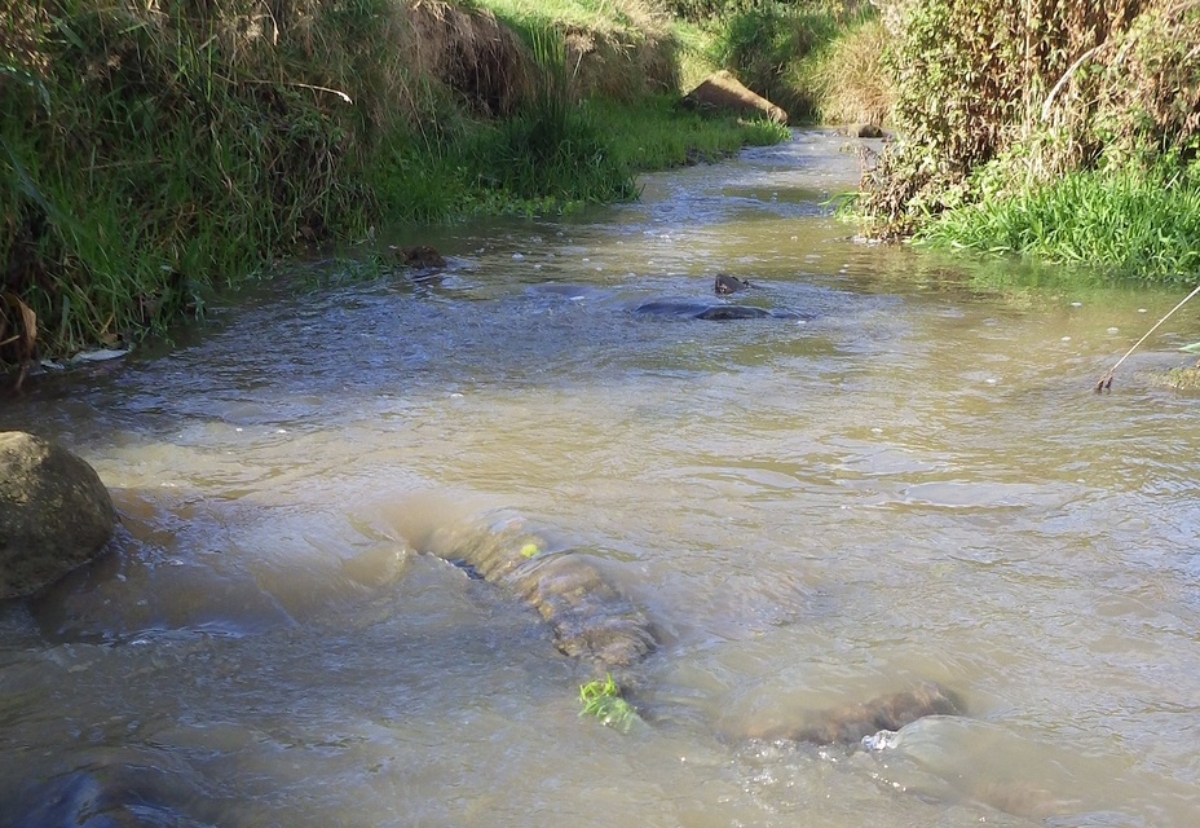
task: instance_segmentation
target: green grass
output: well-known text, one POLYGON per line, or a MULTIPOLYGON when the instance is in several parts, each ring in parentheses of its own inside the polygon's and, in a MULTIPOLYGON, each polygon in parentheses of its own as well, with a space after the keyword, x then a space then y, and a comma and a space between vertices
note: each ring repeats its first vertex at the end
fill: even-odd
POLYGON ((600 100, 592 101, 590 107, 601 122, 626 124, 627 128, 613 134, 614 154, 634 171, 660 170, 701 161, 716 161, 729 156, 743 146, 768 145, 789 140, 792 134, 786 127, 761 119, 745 120, 724 116, 712 117, 678 108, 673 97, 660 96, 629 104, 620 104, 600 100))
POLYGON ((635 721, 639 718, 635 708, 620 695, 620 691, 611 674, 607 674, 605 680, 596 680, 583 684, 580 688, 581 716, 593 716, 606 726, 613 727, 623 732, 627 732, 635 721))
POLYGON ((1040 186, 1030 186, 947 211, 918 232, 915 240, 935 247, 1027 255, 1050 261, 1100 266, 1120 274, 1165 283, 1194 282, 1200 267, 1200 165, 1181 166, 1169 158, 1147 170, 1130 167, 1113 171, 1076 172, 1040 186))

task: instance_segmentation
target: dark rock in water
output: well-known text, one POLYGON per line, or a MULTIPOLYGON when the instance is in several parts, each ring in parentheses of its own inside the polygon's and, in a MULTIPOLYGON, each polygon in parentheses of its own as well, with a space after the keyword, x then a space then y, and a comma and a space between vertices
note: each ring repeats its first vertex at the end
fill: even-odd
POLYGON ((30 595, 95 557, 111 538, 116 522, 116 513, 107 490, 94 470, 88 463, 65 449, 23 432, 2 432, 0 436, 0 600, 30 595))
POLYGON ((752 306, 728 305, 719 305, 708 308, 694 317, 698 319, 716 321, 770 318, 776 317, 779 313, 752 306))
POLYGON ((103 752, 90 755, 91 760, 79 768, 31 785, 18 803, 0 803, 0 825, 13 828, 144 828, 148 826, 171 826, 175 828, 202 828, 216 824, 220 816, 203 792, 203 784, 191 767, 165 751, 155 750, 153 755, 103 752))
POLYGON ((728 274, 718 273, 715 279, 714 289, 717 294, 722 295, 727 295, 752 287, 751 283, 747 280, 741 280, 728 274))
POLYGON ((923 717, 934 715, 965 715, 965 707, 958 695, 936 683, 928 682, 909 690, 882 696, 863 703, 848 705, 803 716, 799 722, 778 723, 763 727, 751 727, 743 734, 746 738, 781 739, 824 745, 837 744, 856 744, 864 738, 882 731, 895 731, 923 717))
POLYGON ((885 138, 886 134, 882 127, 876 124, 868 123, 857 123, 845 126, 839 132, 849 137, 860 138, 885 138))
POLYGON ((425 245, 393 248, 396 256, 400 263, 407 267, 420 270, 440 269, 446 267, 446 261, 435 248, 425 245))
POLYGON ((714 321, 773 318, 786 319, 801 319, 800 315, 789 311, 764 309, 756 306, 665 301, 650 301, 637 306, 632 310, 637 313, 714 321))

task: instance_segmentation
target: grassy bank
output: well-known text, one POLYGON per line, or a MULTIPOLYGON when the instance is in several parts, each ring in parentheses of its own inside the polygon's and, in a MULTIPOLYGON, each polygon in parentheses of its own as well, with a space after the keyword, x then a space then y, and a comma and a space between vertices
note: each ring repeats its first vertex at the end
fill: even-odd
POLYGON ((1020 254, 1045 261, 1092 265, 1112 272, 1160 283, 1193 283, 1200 270, 1200 172, 1195 163, 1183 165, 1168 157, 1149 167, 1126 167, 1105 171, 1074 171, 1046 184, 1026 187, 945 211, 918 231, 915 240, 941 248, 966 249, 995 254, 1020 254))
POLYGON ((672 105, 679 86, 669 19, 634 2, 538 4, 506 0, 493 5, 371 0, 210 0, 172 4, 167 11, 124 0, 0 0, 0 367, 99 345, 124 346, 201 307, 206 294, 249 277, 274 259, 368 235, 373 226, 404 221, 441 221, 481 213, 567 209, 577 203, 634 198, 636 171, 720 156, 745 143, 780 139, 778 130, 677 112, 672 105))
POLYGON ((1051 261, 1087 263, 1141 279, 1163 282, 1194 280, 1200 263, 1200 179, 1195 166, 1200 138, 1200 4, 1150 0, 1111 4, 1096 0, 1075 4, 1042 4, 1033 15, 1021 0, 904 0, 893 5, 894 40, 887 61, 896 80, 896 127, 901 135, 866 176, 859 206, 867 231, 884 238, 915 237, 936 246, 1025 254, 1051 261))

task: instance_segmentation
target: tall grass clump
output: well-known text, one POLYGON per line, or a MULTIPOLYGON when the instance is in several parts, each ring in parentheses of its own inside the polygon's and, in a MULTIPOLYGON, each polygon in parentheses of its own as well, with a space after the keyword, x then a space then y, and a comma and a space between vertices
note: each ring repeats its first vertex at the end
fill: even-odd
POLYGON ((844 24, 833 39, 817 48, 796 65, 789 76, 794 86, 809 90, 814 121, 830 124, 863 123, 881 125, 891 122, 891 110, 895 94, 892 77, 883 64, 883 55, 888 47, 890 36, 882 19, 876 14, 864 14, 861 18, 844 24))

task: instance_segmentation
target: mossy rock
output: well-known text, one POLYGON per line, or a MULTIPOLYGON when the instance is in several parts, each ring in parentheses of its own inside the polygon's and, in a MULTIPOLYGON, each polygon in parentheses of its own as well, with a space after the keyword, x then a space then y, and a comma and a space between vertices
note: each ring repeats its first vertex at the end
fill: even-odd
POLYGON ((1151 384, 1156 386, 1169 388, 1183 392, 1200 394, 1200 364, 1172 368, 1161 372, 1151 372, 1147 374, 1151 384))

